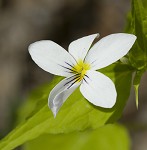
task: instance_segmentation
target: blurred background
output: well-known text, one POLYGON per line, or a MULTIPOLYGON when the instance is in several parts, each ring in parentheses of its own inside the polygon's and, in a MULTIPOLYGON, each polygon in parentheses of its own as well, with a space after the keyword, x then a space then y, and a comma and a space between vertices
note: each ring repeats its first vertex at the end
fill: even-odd
MULTIPOLYGON (((31 90, 38 86, 51 80, 53 76, 40 69, 31 59, 28 52, 28 47, 31 43, 39 40, 48 39, 52 40, 66 49, 68 48, 68 44, 77 38, 98 32, 102 37, 112 33, 123 32, 125 26, 126 16, 130 8, 130 0, 24 0, 0 0, 0 138, 4 137, 9 132, 13 129, 17 109, 25 99, 31 90)), ((146 150, 147 148, 147 93, 146 91, 147 87, 147 73, 142 79, 139 98, 139 110, 136 109, 133 88, 131 94, 131 95, 120 122, 127 126, 131 137, 133 150, 146 150)))

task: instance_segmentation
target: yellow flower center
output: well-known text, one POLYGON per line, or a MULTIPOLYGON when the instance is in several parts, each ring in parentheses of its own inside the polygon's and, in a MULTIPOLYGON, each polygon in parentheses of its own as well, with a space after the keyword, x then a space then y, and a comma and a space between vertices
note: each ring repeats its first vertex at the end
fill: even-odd
POLYGON ((79 60, 75 66, 74 65, 72 69, 75 74, 77 74, 77 79, 78 81, 76 82, 79 82, 83 79, 86 74, 87 70, 91 69, 90 68, 90 64, 86 63, 83 62, 83 60, 79 60))

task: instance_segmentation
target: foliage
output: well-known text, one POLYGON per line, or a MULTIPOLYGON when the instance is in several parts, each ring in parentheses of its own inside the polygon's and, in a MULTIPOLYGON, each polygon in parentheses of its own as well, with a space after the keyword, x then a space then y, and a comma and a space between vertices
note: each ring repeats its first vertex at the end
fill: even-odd
MULTIPOLYGON (((94 106, 86 100, 84 98, 81 94, 78 89, 68 98, 62 108, 55 119, 52 114, 47 105, 47 100, 49 91, 51 90, 54 85, 62 79, 60 77, 56 77, 49 86, 42 87, 39 91, 43 91, 42 95, 38 95, 38 90, 32 93, 34 94, 30 97, 27 105, 29 105, 32 100, 34 104, 32 106, 32 110, 19 126, 10 133, 1 143, 0 148, 3 149, 12 149, 22 144, 27 141, 35 138, 43 134, 47 133, 54 134, 63 133, 67 133, 75 131, 82 131, 88 129, 95 129, 104 125, 104 124, 116 121, 120 116, 125 105, 127 99, 129 95, 131 84, 132 72, 131 68, 126 65, 118 64, 114 64, 102 70, 101 71, 112 79, 115 83, 118 94, 117 102, 115 106, 111 109, 106 109, 94 106), (125 90, 122 88, 125 87, 125 90)), ((23 112, 19 114, 24 114, 23 112)))
POLYGON ((136 35, 137 36, 137 40, 135 44, 133 46, 132 50, 130 51, 128 56, 129 56, 130 63, 136 70, 136 72, 133 85, 134 85, 135 90, 136 94, 136 104, 138 108, 138 90, 142 74, 147 70, 147 8, 147 4, 145 0, 132 0, 132 8, 131 15, 128 20, 128 25, 126 29, 126 32, 132 33, 136 35))
POLYGON ((26 144, 24 148, 26 150, 37 150, 44 149, 44 150, 47 148, 54 150, 58 150, 60 146, 60 150, 90 150, 92 147, 92 150, 98 150, 96 149, 105 150, 128 150, 130 149, 130 145, 129 138, 127 132, 124 127, 123 127, 119 125, 114 125, 110 124, 105 126, 104 126, 95 130, 88 130, 84 132, 76 132, 68 134, 64 134, 54 135, 46 134, 39 137, 38 139, 34 140, 31 141, 26 144))

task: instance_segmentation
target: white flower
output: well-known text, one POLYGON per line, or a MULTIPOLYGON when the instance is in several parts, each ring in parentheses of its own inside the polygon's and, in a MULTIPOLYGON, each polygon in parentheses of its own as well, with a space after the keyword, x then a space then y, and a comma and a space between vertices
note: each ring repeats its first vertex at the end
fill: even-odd
POLYGON ((95 105, 100 107, 109 108, 113 107, 116 101, 117 94, 116 91, 115 86, 111 79, 96 70, 103 68, 109 65, 118 60, 125 55, 126 55, 134 43, 136 39, 136 35, 121 33, 112 34, 105 37, 100 40, 95 44, 91 48, 91 45, 95 38, 99 36, 99 34, 95 34, 84 37, 74 41, 70 44, 68 49, 69 53, 64 49, 57 44, 52 41, 48 40, 39 41, 34 43, 29 46, 29 52, 32 58, 36 64, 44 70, 50 73, 66 77, 54 87, 50 93, 48 100, 48 104, 54 115, 55 116, 64 102, 73 92, 80 84, 80 90, 83 96, 90 102, 95 105))

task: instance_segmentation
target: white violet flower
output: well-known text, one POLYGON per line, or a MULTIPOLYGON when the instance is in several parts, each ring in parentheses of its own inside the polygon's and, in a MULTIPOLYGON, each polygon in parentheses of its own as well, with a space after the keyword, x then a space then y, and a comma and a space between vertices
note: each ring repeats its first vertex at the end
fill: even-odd
POLYGON ((48 104, 53 113, 55 117, 60 108, 65 101, 73 92, 80 85, 80 90, 82 94, 88 101, 97 106, 107 108, 111 108, 115 105, 117 95, 116 91, 115 86, 111 79, 103 74, 95 70, 103 68, 109 65, 118 60, 128 53, 128 52, 134 43, 136 39, 136 35, 121 33, 116 34, 112 34, 105 37, 100 40, 91 47, 92 44, 95 38, 99 36, 99 34, 95 34, 84 37, 74 41, 69 45, 68 52, 57 44, 52 41, 48 40, 37 41, 29 46, 29 52, 32 58, 36 64, 44 70, 52 74, 58 75, 66 77, 54 87, 50 93, 48 100, 48 104))

